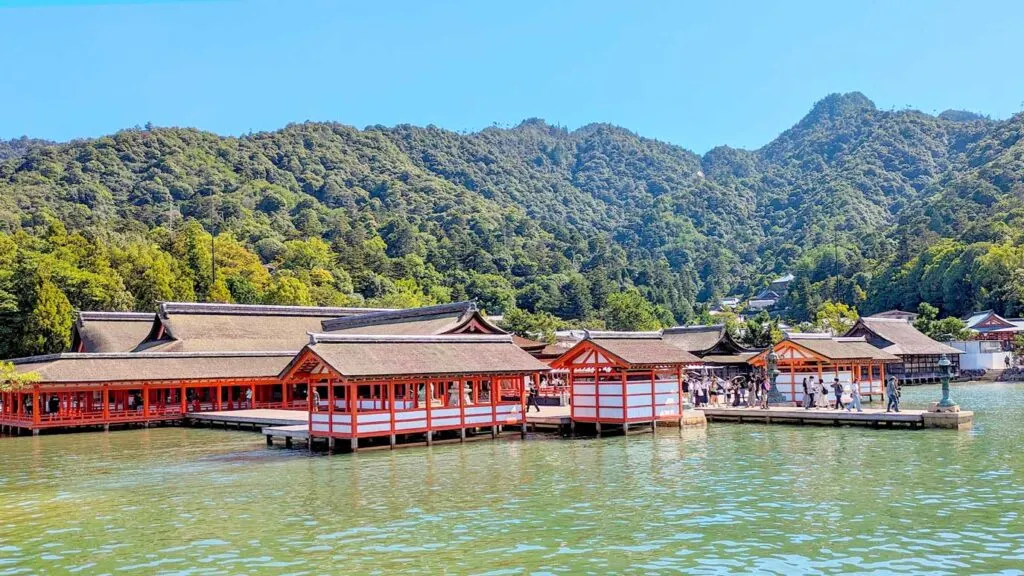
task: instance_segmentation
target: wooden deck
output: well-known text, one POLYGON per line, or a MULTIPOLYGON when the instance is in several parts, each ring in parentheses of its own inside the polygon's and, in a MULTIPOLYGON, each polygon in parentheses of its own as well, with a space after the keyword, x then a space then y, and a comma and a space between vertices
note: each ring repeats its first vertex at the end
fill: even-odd
POLYGON ((865 408, 862 412, 825 409, 805 409, 796 407, 744 408, 723 407, 723 408, 701 408, 708 422, 729 422, 775 424, 858 425, 875 427, 936 428, 969 428, 973 420, 973 412, 938 413, 921 410, 903 410, 899 412, 888 412, 879 408, 865 408))
POLYGON ((571 408, 568 406, 555 406, 541 406, 541 411, 537 413, 535 408, 531 407, 527 413, 527 428, 533 431, 544 430, 554 430, 563 433, 568 433, 571 426, 571 420, 570 416, 571 408))
POLYGON ((262 428, 270 426, 295 426, 300 425, 304 428, 308 427, 308 413, 303 410, 261 409, 248 409, 244 410, 195 412, 188 413, 187 419, 194 423, 207 423, 211 425, 221 424, 226 427, 231 424, 241 427, 245 425, 255 428, 262 428))

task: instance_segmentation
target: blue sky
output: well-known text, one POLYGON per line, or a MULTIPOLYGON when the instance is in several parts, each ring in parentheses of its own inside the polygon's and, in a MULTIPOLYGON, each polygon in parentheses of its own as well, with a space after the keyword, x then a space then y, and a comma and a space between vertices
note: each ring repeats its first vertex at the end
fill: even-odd
POLYGON ((97 136, 142 123, 192 126, 224 134, 275 129, 294 121, 331 120, 353 125, 433 124, 455 130, 477 130, 494 124, 513 125, 530 116, 573 128, 592 122, 608 122, 701 152, 719 144, 758 148, 800 119, 816 101, 831 92, 862 91, 882 109, 912 107, 931 113, 958 107, 1004 119, 1024 107, 1024 63, 1019 42, 1023 2, 745 2, 463 1, 99 2, 0 0, 0 50, 6 57, 0 72, 0 139, 24 135, 61 140, 97 136))

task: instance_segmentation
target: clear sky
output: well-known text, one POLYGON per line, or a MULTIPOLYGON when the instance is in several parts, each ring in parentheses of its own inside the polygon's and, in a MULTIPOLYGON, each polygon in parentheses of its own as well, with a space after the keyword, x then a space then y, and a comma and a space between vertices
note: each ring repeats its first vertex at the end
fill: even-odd
POLYGON ((592 122, 608 122, 701 152, 720 144, 750 148, 762 146, 805 114, 815 101, 832 92, 861 91, 884 109, 910 106, 933 114, 948 108, 968 109, 1002 119, 1024 108, 1024 52, 1020 40, 1024 2, 854 1, 643 2, 495 0, 447 1, 102 2, 0 0, 0 139, 24 135, 60 140, 101 135, 138 124, 187 125, 226 134, 275 129, 294 121, 331 120, 353 125, 433 124, 455 130, 477 130, 494 124, 513 125, 530 116, 573 128, 592 122))

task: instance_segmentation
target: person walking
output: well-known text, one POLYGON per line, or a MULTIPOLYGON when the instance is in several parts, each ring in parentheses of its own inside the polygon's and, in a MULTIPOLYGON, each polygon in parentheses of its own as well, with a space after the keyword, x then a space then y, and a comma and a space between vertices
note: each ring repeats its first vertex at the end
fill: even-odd
POLYGON ((846 406, 846 411, 851 411, 852 408, 856 408, 857 412, 863 412, 861 404, 860 387, 858 380, 854 378, 850 388, 850 401, 846 406))
POLYGON ((900 412, 899 404, 900 402, 900 393, 897 381, 895 377, 890 376, 886 383, 886 393, 888 397, 888 400, 886 412, 900 412))
POLYGON ((824 381, 822 377, 819 377, 817 385, 817 399, 819 408, 828 409, 832 406, 829 401, 829 390, 827 385, 824 381))
POLYGON ((803 394, 803 398, 802 402, 805 410, 808 410, 815 405, 815 397, 813 385, 808 383, 808 378, 804 377, 802 382, 803 394))
POLYGON ((844 407, 842 400, 843 387, 838 377, 836 377, 832 385, 833 390, 835 397, 835 404, 834 408, 838 410, 843 409, 844 407))
POLYGON ((541 410, 537 401, 538 393, 536 386, 532 382, 529 387, 527 401, 526 412, 529 412, 530 407, 533 406, 539 413, 541 410))
MULTIPOLYGON (((313 387, 311 396, 312 404, 312 412, 319 412, 320 396, 318 391, 316 387, 313 387)), ((358 402, 358 399, 355 400, 358 402)))
POLYGON ((766 375, 761 382, 761 392, 760 396, 759 405, 761 409, 768 409, 769 399, 769 393, 771 389, 771 383, 768 377, 766 375))

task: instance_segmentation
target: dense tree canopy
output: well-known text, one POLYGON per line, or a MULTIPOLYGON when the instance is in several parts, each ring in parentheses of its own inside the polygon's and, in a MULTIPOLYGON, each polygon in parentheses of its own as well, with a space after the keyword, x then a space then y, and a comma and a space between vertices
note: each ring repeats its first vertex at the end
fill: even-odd
POLYGON ((67 342, 70 309, 152 310, 162 299, 336 305, 409 306, 472 298, 490 312, 549 334, 555 321, 584 326, 668 324, 695 321, 700 305, 732 293, 748 297, 788 270, 797 276, 783 304, 789 321, 813 321, 824 301, 843 303, 865 313, 932 302, 947 316, 989 307, 1009 316, 1024 312, 1024 115, 999 122, 967 113, 947 113, 937 117, 910 110, 882 111, 857 93, 825 97, 806 117, 759 151, 715 148, 702 156, 601 123, 570 131, 535 120, 469 134, 412 126, 353 128, 337 124, 307 123, 237 138, 178 128, 131 129, 97 139, 58 144, 24 139, 2 143, 0 156, 0 353, 11 355, 60 349, 67 342), (624 298, 639 306, 625 319, 624 298))

